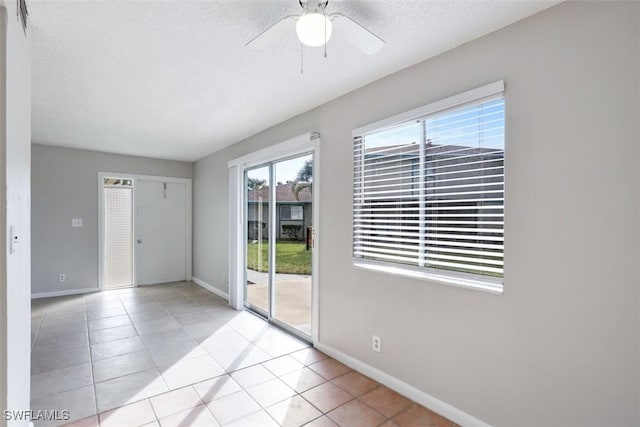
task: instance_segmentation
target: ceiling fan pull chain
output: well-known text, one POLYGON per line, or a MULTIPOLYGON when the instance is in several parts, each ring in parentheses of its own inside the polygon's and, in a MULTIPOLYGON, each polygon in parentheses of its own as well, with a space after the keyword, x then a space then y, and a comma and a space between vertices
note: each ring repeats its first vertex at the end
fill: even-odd
POLYGON ((328 43, 327 36, 327 23, 326 10, 325 8, 328 3, 327 1, 323 7, 322 5, 322 10, 324 18, 324 58, 327 58, 327 41, 328 43))
POLYGON ((300 60, 301 58, 301 63, 300 74, 304 74, 304 46, 301 42, 301 55, 300 60))

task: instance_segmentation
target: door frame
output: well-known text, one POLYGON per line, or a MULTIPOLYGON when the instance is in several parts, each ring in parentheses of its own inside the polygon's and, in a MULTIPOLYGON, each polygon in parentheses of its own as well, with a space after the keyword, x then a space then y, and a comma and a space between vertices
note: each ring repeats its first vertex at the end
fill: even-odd
POLYGON ((236 310, 244 310, 244 303, 246 254, 244 250, 246 240, 245 213, 246 193, 244 189, 244 173, 248 169, 282 159, 290 158, 308 153, 313 154, 313 187, 312 197, 313 201, 312 213, 313 219, 314 243, 312 259, 311 344, 318 342, 319 332, 319 300, 318 295, 319 275, 320 231, 321 221, 319 213, 320 189, 320 135, 316 132, 310 132, 232 160, 228 162, 229 176, 229 305, 236 310))
MULTIPOLYGON (((186 184, 186 251, 185 258, 186 266, 185 277, 187 281, 192 280, 192 180, 193 179, 135 174, 119 172, 104 172, 100 171, 98 174, 98 287, 100 291, 106 290, 104 279, 104 218, 104 192, 100 190, 104 187, 104 178, 109 177, 120 177, 133 180, 133 236, 135 241, 136 222, 135 218, 136 208, 136 187, 139 180, 182 184, 186 184)), ((132 252, 133 274, 132 287, 137 287, 136 256, 137 247, 134 243, 132 252)))

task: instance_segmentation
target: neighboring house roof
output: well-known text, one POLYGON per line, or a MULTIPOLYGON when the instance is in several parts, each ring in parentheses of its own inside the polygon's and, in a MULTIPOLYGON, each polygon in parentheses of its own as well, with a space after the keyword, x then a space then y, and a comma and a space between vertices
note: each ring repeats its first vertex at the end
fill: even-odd
MULTIPOLYGON (((454 157, 462 155, 461 152, 464 151, 464 155, 468 155, 475 154, 479 155, 484 154, 492 154, 503 150, 498 148, 482 147, 474 147, 457 145, 439 144, 427 144, 426 149, 426 155, 432 157, 438 156, 447 157, 454 157)), ((382 147, 366 147, 364 153, 367 158, 386 158, 394 156, 400 156, 408 158, 418 158, 420 148, 418 144, 403 144, 395 146, 389 145, 382 147)))
MULTIPOLYGON (((308 187, 303 188, 298 194, 298 199, 293 192, 292 183, 288 183, 284 184, 280 184, 276 186, 276 202, 310 203, 312 200, 312 196, 311 189, 308 187)), ((269 199, 269 194, 270 188, 267 186, 259 190, 248 190, 248 201, 253 203, 258 202, 261 196, 262 201, 266 203, 269 199)), ((302 183, 305 185, 308 183, 302 183)))

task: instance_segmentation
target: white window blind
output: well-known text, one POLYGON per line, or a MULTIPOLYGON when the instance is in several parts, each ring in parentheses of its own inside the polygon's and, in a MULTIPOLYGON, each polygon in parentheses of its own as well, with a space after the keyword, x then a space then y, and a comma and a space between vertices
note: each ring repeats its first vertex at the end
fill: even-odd
POLYGON ((354 135, 353 257, 358 261, 392 266, 396 272, 398 267, 467 279, 501 278, 503 274, 504 232, 504 100, 502 91, 390 126, 354 135))

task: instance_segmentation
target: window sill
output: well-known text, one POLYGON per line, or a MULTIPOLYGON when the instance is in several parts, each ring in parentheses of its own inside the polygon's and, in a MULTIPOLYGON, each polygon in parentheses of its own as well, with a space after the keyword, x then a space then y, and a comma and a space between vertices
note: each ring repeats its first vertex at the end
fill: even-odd
POLYGON ((493 279, 489 278, 485 278, 479 279, 450 275, 439 274, 421 269, 413 269, 409 266, 395 266, 368 260, 354 259, 353 263, 355 267, 372 271, 380 272, 397 276, 412 278, 445 285, 469 289, 499 295, 503 295, 503 286, 502 279, 498 278, 493 279))

